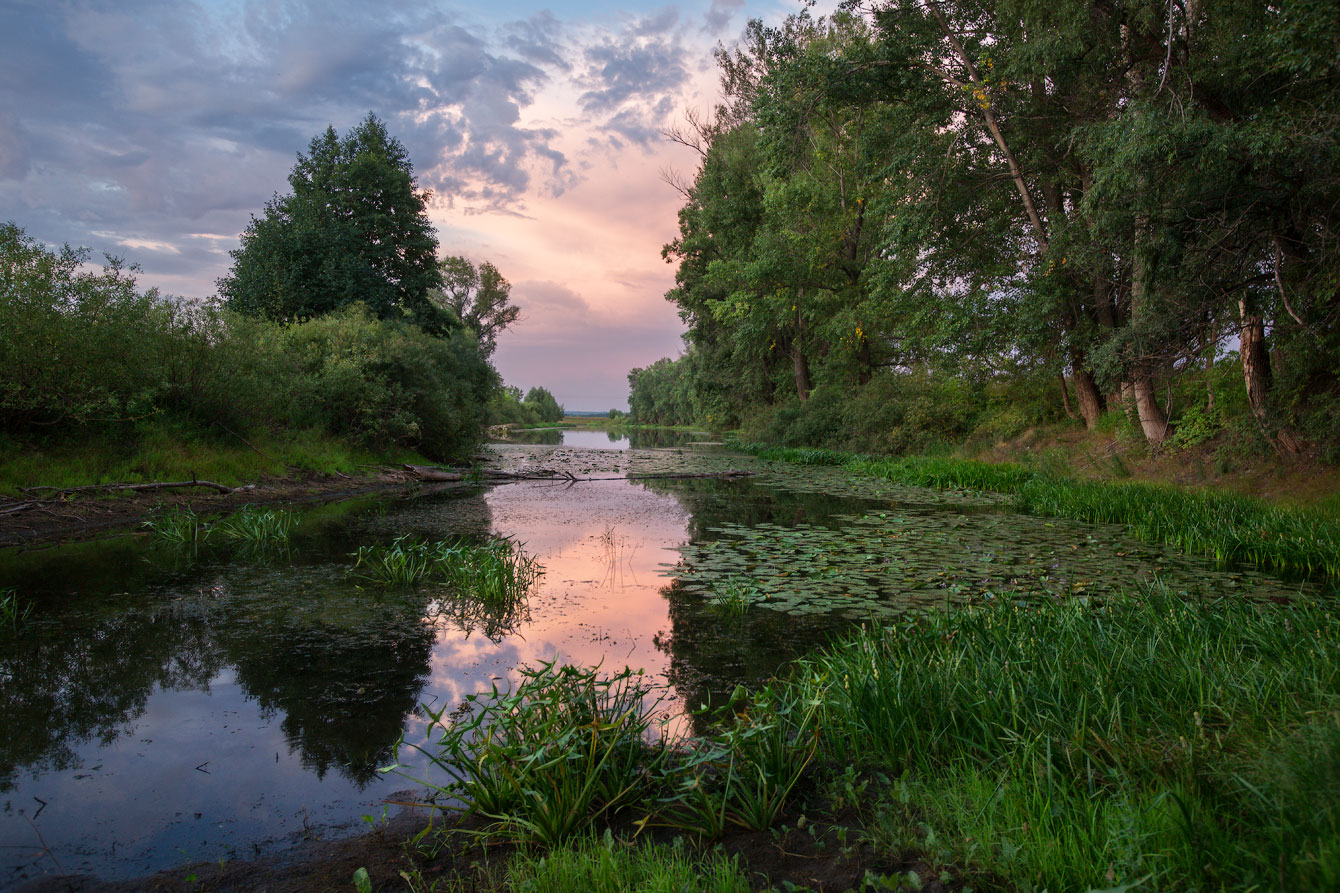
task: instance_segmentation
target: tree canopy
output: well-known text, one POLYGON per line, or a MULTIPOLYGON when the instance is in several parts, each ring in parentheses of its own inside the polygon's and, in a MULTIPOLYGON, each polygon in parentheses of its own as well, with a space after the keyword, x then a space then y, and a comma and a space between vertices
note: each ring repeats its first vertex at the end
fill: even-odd
POLYGON ((485 261, 477 266, 465 257, 450 256, 443 259, 439 265, 443 285, 430 291, 430 299, 437 307, 448 311, 473 331, 485 356, 491 356, 496 349, 497 335, 520 317, 520 309, 510 303, 511 286, 492 263, 485 261))
POLYGON ((371 114, 342 137, 331 127, 311 141, 306 153, 300 153, 289 178, 292 194, 272 197, 260 218, 253 217, 233 257, 233 269, 218 282, 219 293, 230 309, 283 322, 304 321, 361 301, 379 318, 409 320, 430 332, 442 333, 451 327, 451 319, 429 300, 429 292, 443 285, 436 257, 437 241, 426 211, 429 193, 418 189, 406 149, 376 116, 371 114))
POLYGON ((948 376, 978 385, 1051 380, 1055 411, 1076 409, 1090 428, 1108 408, 1125 410, 1154 449, 1178 429, 1169 390, 1189 371, 1238 350, 1242 393, 1259 434, 1282 453, 1300 448, 1305 436, 1340 446, 1340 286, 1340 44, 1337 6, 1308 0, 1279 6, 1236 0, 1218 4, 1099 3, 1092 0, 882 0, 846 3, 828 19, 795 14, 776 28, 752 22, 738 48, 717 53, 726 100, 714 116, 673 137, 701 155, 666 258, 679 266, 672 299, 689 327, 686 353, 675 366, 634 370, 633 414, 735 423, 763 408, 806 403, 814 392, 857 394, 879 375, 939 388, 948 376))

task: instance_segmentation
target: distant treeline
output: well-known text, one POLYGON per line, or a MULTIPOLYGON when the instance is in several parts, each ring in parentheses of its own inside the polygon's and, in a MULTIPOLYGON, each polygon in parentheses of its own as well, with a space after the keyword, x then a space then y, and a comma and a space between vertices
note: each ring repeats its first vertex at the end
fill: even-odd
POLYGON ((426 215, 427 193, 418 191, 406 151, 372 115, 342 137, 332 129, 314 139, 289 176, 292 193, 275 197, 249 226, 215 300, 190 301, 139 289, 134 269, 113 258, 99 271, 89 271, 87 249, 47 249, 11 221, 0 228, 0 429, 21 443, 64 442, 92 436, 128 441, 165 429, 245 441, 249 432, 313 431, 368 448, 403 447, 442 460, 473 450, 488 422, 544 420, 562 412, 548 390, 534 388, 524 401, 518 390, 503 388, 489 360, 499 333, 518 317, 506 279, 490 264, 437 255, 438 244, 426 215))
POLYGON ((845 6, 828 20, 797 14, 775 29, 752 22, 739 48, 717 53, 726 100, 710 119, 692 118, 672 136, 701 155, 693 180, 670 177, 685 197, 677 237, 663 252, 679 265, 672 299, 689 326, 685 356, 630 373, 632 415, 640 421, 748 426, 781 439, 898 451, 985 432, 1003 434, 1068 414, 1094 429, 1114 409, 1155 449, 1190 427, 1197 439, 1229 426, 1282 454, 1318 447, 1333 462, 1340 450, 1340 5, 1318 2, 1274 4, 1235 0, 1215 4, 948 2, 896 1, 845 6))

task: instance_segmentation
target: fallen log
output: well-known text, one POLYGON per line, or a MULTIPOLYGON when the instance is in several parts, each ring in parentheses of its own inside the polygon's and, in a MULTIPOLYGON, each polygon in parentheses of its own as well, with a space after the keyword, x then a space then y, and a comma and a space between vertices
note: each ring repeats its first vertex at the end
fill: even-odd
POLYGON ((221 493, 230 493, 240 490, 254 489, 254 485, 234 488, 214 482, 194 478, 189 481, 124 483, 89 485, 63 488, 50 486, 43 486, 23 488, 24 492, 33 493, 40 491, 51 491, 43 494, 42 499, 50 499, 82 493, 103 492, 120 492, 129 491, 138 492, 195 487, 205 487, 221 493))

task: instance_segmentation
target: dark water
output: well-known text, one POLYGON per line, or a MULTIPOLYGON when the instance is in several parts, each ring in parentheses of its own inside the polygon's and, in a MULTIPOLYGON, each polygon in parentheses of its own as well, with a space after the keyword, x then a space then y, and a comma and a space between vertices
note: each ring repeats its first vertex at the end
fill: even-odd
MULTIPOLYGON (((845 528, 849 518, 889 509, 910 496, 827 495, 808 470, 804 482, 767 474, 751 479, 593 480, 576 484, 530 482, 393 499, 365 499, 306 511, 288 552, 276 555, 218 552, 191 556, 132 535, 98 543, 0 555, 0 589, 12 587, 37 606, 20 633, 0 633, 0 889, 52 872, 130 877, 196 860, 255 858, 315 837, 358 833, 387 800, 418 797, 411 780, 381 773, 399 737, 422 743, 426 731, 419 704, 455 706, 468 694, 508 683, 519 665, 558 658, 615 669, 644 668, 669 684, 669 711, 716 700, 739 682, 753 683, 851 623, 831 616, 796 617, 767 609, 730 619, 665 574, 684 544, 715 541, 727 527, 845 528), (516 538, 546 569, 524 612, 510 617, 480 617, 437 591, 362 588, 347 575, 353 548, 412 532, 432 539, 493 533, 516 538)), ((676 432, 654 452, 620 444, 601 432, 565 432, 563 445, 498 447, 518 467, 566 462, 576 473, 600 478, 621 471, 691 470, 711 464, 685 445, 701 438, 676 432), (605 437, 599 451, 565 439, 605 437)), ((970 543, 1002 535, 1000 506, 948 502, 923 490, 925 524, 953 516, 947 538, 970 543)), ((1111 530, 1037 521, 1049 536, 1112 537, 1111 530)), ((1144 547, 1115 544, 1149 566, 1165 561, 1144 547)), ((1203 565, 1168 559, 1166 567, 1205 578, 1203 565)), ((749 461, 717 454, 714 469, 749 461)), ((428 772, 421 758, 408 760, 414 773, 428 772)), ((1018 548, 1041 552, 1034 535, 1018 548)), ((941 569, 961 559, 944 552, 941 569)))
POLYGON ((783 524, 846 506, 850 501, 779 492, 751 482, 656 481, 654 486, 613 479, 566 487, 534 483, 379 502, 366 500, 307 512, 286 555, 208 553, 193 557, 133 535, 104 542, 0 556, 0 588, 13 587, 38 606, 19 635, 0 639, 0 888, 58 870, 126 878, 193 860, 254 858, 312 837, 359 832, 387 799, 414 785, 402 776, 381 774, 399 737, 423 741, 420 703, 456 705, 468 694, 508 680, 522 663, 553 659, 644 668, 673 683, 671 710, 764 675, 826 633, 766 616, 727 649, 711 645, 719 620, 697 597, 678 594, 661 573, 696 527, 763 518, 783 524), (437 592, 361 589, 346 573, 353 548, 411 531, 433 539, 491 532, 518 538, 546 569, 524 615, 497 622, 462 615, 437 592))

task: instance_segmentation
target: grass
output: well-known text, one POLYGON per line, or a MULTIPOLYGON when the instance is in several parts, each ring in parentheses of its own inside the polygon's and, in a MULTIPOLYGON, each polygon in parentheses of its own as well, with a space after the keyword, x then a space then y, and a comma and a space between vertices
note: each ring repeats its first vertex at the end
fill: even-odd
POLYGON ((607 833, 603 837, 585 836, 569 847, 544 853, 523 853, 508 865, 507 887, 519 893, 570 893, 577 890, 593 893, 623 893, 627 891, 650 893, 747 893, 751 888, 736 860, 716 852, 699 855, 682 846, 654 846, 623 843, 607 833))
POLYGON ((822 758, 829 769, 861 763, 893 780, 870 819, 888 846, 938 849, 940 858, 977 866, 1035 889, 1083 889, 1142 883, 1141 889, 1279 888, 1333 890, 1340 881, 1340 648, 1340 618, 1330 605, 1307 603, 1284 608, 1241 601, 1190 603, 1155 586, 1102 605, 1050 601, 1030 606, 1001 603, 935 614, 897 628, 869 629, 803 664, 794 683, 822 702, 822 758))
POLYGON ((713 595, 710 602, 714 610, 727 617, 738 619, 743 617, 755 601, 762 597, 762 593, 748 577, 732 576, 723 581, 711 585, 713 595))
POLYGON ((157 541, 174 547, 195 550, 210 543, 225 543, 250 550, 266 550, 287 545, 299 518, 292 510, 247 506, 238 511, 208 523, 190 508, 175 508, 153 514, 142 523, 157 541))
POLYGON ((513 692, 500 692, 495 684, 489 696, 470 695, 456 715, 424 706, 437 738, 421 749, 449 781, 428 787, 465 799, 473 813, 492 820, 487 832, 498 838, 555 845, 589 830, 593 821, 613 819, 631 805, 656 795, 654 773, 669 754, 665 747, 648 743, 656 705, 643 675, 630 669, 605 677, 595 668, 583 668, 551 662, 521 670, 522 680, 513 692))
POLYGON ((1236 494, 1134 482, 1088 482, 1041 474, 1018 465, 939 457, 874 458, 825 450, 744 445, 739 448, 765 459, 808 465, 842 466, 849 471, 899 483, 943 489, 959 488, 1011 494, 1019 511, 1037 515, 1127 525, 1133 536, 1227 563, 1254 566, 1283 573, 1340 578, 1340 517, 1333 511, 1279 507, 1236 494))
POLYGON ((68 487, 107 483, 174 480, 205 479, 232 486, 270 476, 287 476, 296 471, 353 474, 361 473, 364 465, 405 463, 428 464, 428 460, 408 450, 394 450, 374 453, 317 431, 286 431, 278 435, 263 433, 248 435, 248 444, 225 432, 202 433, 166 425, 148 425, 131 436, 119 438, 109 436, 58 442, 45 446, 0 437, 0 495, 18 496, 21 488, 41 486, 68 487))
POLYGON ((10 588, 0 590, 0 631, 15 632, 27 621, 34 606, 30 602, 26 603, 18 596, 17 590, 10 588))
MULTIPOLYGON (((646 889, 624 859, 670 866, 683 856, 673 848, 639 849, 616 838, 619 831, 665 825, 731 846, 730 830, 776 828, 798 796, 812 821, 847 809, 850 839, 887 864, 922 863, 988 889, 1275 890, 1340 889, 1340 612, 1322 600, 1283 605, 1238 600, 1190 601, 1155 584, 1097 604, 1079 600, 995 601, 862 630, 795 664, 787 677, 751 694, 739 689, 705 734, 669 745, 649 742, 651 688, 638 676, 548 664, 525 672, 517 690, 476 696, 457 716, 429 711, 437 735, 428 755, 455 780, 446 789, 492 820, 491 835, 552 847, 546 854, 521 853, 512 861, 510 878, 548 889, 646 889)), ((724 864, 700 852, 689 859, 703 877, 717 877, 724 864)))
POLYGON ((493 538, 481 543, 462 541, 429 541, 407 534, 397 538, 389 545, 360 546, 352 555, 355 563, 351 573, 369 582, 387 586, 409 586, 429 582, 439 582, 450 586, 458 593, 499 609, 510 608, 523 600, 543 570, 535 558, 526 554, 520 545, 507 538, 493 538))

